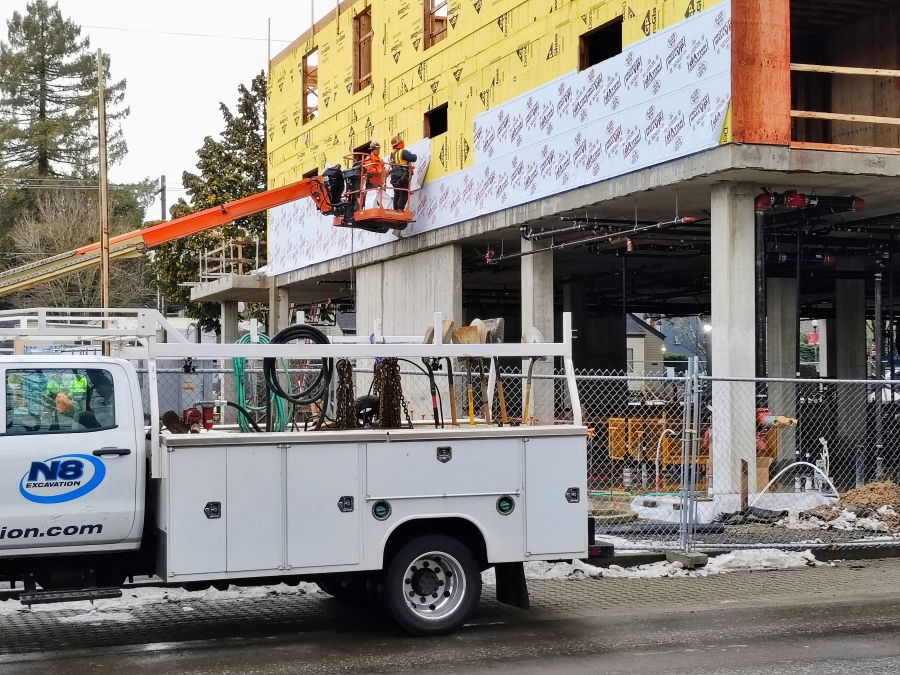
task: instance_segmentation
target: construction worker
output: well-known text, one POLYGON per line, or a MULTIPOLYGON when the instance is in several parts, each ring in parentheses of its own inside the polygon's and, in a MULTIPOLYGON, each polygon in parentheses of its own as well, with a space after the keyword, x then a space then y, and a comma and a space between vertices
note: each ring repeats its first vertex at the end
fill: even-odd
POLYGON ((369 155, 364 159, 362 167, 365 180, 365 208, 380 207, 382 199, 382 193, 386 171, 384 162, 380 156, 380 143, 373 141, 370 145, 369 155))
POLYGON ((409 193, 410 181, 413 169, 413 165, 417 160, 417 156, 404 148, 404 143, 399 136, 394 136, 391 141, 392 149, 390 157, 390 181, 393 188, 393 200, 392 209, 401 211, 406 209, 409 193))

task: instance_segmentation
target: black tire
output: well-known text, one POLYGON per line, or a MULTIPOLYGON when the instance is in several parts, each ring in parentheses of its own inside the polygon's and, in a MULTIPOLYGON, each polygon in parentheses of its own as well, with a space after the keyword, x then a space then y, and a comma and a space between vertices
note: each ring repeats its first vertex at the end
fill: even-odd
POLYGON ((391 614, 400 626, 414 635, 423 636, 447 634, 459 629, 472 616, 479 602, 482 588, 480 569, 469 548, 459 540, 443 535, 425 535, 417 538, 405 545, 392 559, 385 577, 386 602, 391 614))
POLYGON ((320 580, 316 582, 321 590, 338 600, 353 605, 364 605, 368 604, 369 600, 365 579, 361 577, 333 577, 320 580))

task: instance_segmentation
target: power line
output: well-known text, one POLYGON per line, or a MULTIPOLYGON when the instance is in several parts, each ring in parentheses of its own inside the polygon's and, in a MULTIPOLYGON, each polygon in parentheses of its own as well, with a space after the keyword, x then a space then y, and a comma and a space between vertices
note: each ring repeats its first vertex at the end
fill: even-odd
MULTIPOLYGON (((220 39, 240 40, 251 41, 268 41, 268 38, 258 38, 254 37, 188 33, 142 29, 102 26, 82 24, 82 28, 90 28, 104 30, 143 33, 163 35, 169 35, 185 37, 194 37, 220 39)), ((292 40, 281 40, 273 39, 272 42, 290 43, 292 40)))

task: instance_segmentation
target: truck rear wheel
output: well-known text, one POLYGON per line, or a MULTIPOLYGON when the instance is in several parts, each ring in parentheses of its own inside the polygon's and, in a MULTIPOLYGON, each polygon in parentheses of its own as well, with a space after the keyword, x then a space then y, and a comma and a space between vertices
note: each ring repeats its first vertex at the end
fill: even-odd
POLYGON ((426 535, 415 539, 407 544, 395 555, 388 568, 385 580, 387 605, 392 615, 401 627, 416 635, 424 636, 450 633, 463 626, 477 608, 482 588, 480 571, 475 559, 468 547, 456 539, 442 535, 426 535))

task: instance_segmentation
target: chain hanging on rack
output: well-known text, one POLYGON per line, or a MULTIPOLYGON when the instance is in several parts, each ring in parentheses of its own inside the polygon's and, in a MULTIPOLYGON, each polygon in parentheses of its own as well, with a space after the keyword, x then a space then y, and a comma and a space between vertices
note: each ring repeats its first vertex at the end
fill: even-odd
POLYGON ((358 424, 355 406, 355 398, 353 376, 353 366, 349 359, 344 358, 339 360, 336 365, 338 380, 336 396, 336 411, 335 428, 342 429, 349 429, 358 428, 358 424))
POLYGON ((400 414, 402 408, 409 426, 413 427, 407 404, 402 392, 399 363, 397 358, 389 357, 380 360, 375 368, 372 391, 379 399, 379 417, 377 425, 380 428, 400 428, 402 424, 400 414))

